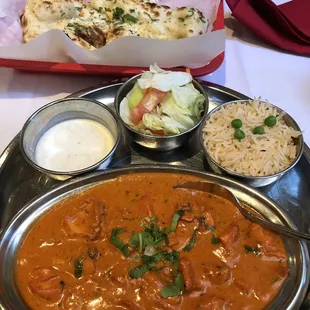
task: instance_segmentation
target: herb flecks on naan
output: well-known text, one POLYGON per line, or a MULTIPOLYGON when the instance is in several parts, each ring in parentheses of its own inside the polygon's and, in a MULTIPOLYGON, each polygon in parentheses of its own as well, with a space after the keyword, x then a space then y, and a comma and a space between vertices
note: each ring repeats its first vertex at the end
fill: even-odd
POLYGON ((96 49, 101 47, 120 37, 127 36, 140 36, 146 38, 165 40, 171 40, 200 35, 206 32, 208 27, 208 21, 198 9, 185 7, 172 9, 167 6, 159 5, 153 2, 148 2, 141 0, 92 0, 88 3, 81 0, 52 0, 48 1, 36 0, 29 0, 26 5, 24 14, 22 17, 22 24, 24 31, 24 42, 26 43, 47 31, 53 29, 57 29, 62 31, 72 40, 78 45, 88 49, 96 49))

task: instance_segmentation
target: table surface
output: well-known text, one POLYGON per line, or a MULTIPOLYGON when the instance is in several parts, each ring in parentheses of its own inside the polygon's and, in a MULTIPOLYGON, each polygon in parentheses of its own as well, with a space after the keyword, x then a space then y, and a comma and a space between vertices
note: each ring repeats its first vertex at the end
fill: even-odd
MULTIPOLYGON (((258 39, 230 15, 229 9, 225 5, 225 21, 227 37, 224 62, 218 70, 211 74, 201 79, 226 86, 251 97, 261 97, 285 110, 297 121, 304 132, 305 142, 310 146, 310 58, 298 56, 279 51, 269 46, 264 42, 258 39)), ((27 118, 36 110, 47 103, 77 91, 106 81, 106 77, 94 77, 39 74, 18 72, 11 69, 0 68, 0 154, 20 130, 27 118)))

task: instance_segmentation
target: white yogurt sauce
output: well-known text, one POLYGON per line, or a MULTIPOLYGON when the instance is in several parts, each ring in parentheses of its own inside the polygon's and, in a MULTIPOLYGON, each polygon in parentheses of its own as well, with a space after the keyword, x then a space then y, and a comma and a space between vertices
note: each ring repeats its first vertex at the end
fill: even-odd
POLYGON ((95 121, 86 119, 72 119, 57 124, 46 131, 38 141, 35 151, 35 160, 38 165, 46 169, 62 172, 67 172, 79 170, 90 166, 98 162, 106 156, 111 150, 115 144, 115 140, 110 131, 103 125, 95 121))

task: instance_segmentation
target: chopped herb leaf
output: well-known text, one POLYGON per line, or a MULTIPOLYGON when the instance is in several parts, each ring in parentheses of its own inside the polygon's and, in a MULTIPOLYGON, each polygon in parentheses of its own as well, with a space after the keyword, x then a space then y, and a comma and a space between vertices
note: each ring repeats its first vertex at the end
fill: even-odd
POLYGON ((185 290, 184 280, 183 275, 182 273, 178 273, 175 278, 175 284, 180 288, 181 292, 184 292, 185 290))
POLYGON ((158 19, 156 19, 152 18, 152 17, 149 13, 145 12, 146 16, 147 14, 148 16, 151 20, 152 22, 156 22, 160 20, 158 19))
POLYGON ((183 293, 185 289, 183 275, 180 273, 178 273, 175 278, 175 282, 174 284, 170 284, 166 286, 165 286, 161 289, 161 293, 162 297, 166 298, 171 297, 177 296, 183 293))
POLYGON ((218 244, 220 241, 221 240, 214 235, 216 234, 213 234, 211 239, 211 243, 214 244, 218 244))
POLYGON ((175 232, 180 218, 185 214, 185 211, 183 210, 178 210, 176 214, 174 214, 172 221, 171 227, 170 228, 170 232, 175 232))
POLYGON ((209 230, 214 231, 216 227, 214 226, 209 226, 209 230))
POLYGON ((202 23, 206 23, 206 21, 204 17, 199 17, 199 18, 202 23))
POLYGON ((195 246, 196 235, 198 231, 198 229, 195 229, 193 234, 187 245, 184 247, 183 251, 188 252, 195 246))
MULTIPOLYGON (((107 12, 111 12, 112 10, 109 8, 105 8, 106 13, 107 12)), ((127 192, 126 193, 127 195, 127 192)))
POLYGON ((67 27, 72 27, 79 31, 88 31, 89 27, 86 27, 77 23, 69 23, 68 22, 67 27))
POLYGON ((194 11, 192 10, 188 10, 188 14, 189 13, 186 17, 186 18, 191 17, 194 15, 194 11))
POLYGON ((181 294, 181 290, 180 289, 177 285, 173 284, 172 284, 164 286, 161 290, 161 293, 162 297, 166 298, 171 297, 177 296, 181 294))
POLYGON ((179 21, 182 22, 186 21, 185 20, 184 18, 179 17, 179 21))
POLYGON ((129 270, 129 276, 132 278, 137 278, 142 277, 148 270, 149 272, 149 270, 148 266, 144 265, 141 265, 139 266, 129 270))
POLYGON ((179 259, 179 255, 180 253, 175 250, 173 250, 170 252, 166 251, 162 252, 164 261, 168 262, 173 263, 179 259))
POLYGON ((246 253, 250 253, 252 252, 256 255, 260 254, 259 253, 259 249, 258 246, 252 247, 248 245, 244 245, 244 246, 246 253))
POLYGON ((82 8, 83 7, 75 7, 75 9, 79 11, 80 13, 82 9, 82 8))
POLYGON ((134 13, 135 11, 135 9, 130 9, 129 11, 130 13, 134 13))
POLYGON ((124 10, 122 8, 116 7, 113 12, 113 18, 116 19, 120 19, 123 14, 124 14, 124 10))
POLYGON ((74 274, 76 278, 80 278, 82 276, 83 270, 83 262, 82 258, 79 258, 75 260, 74 265, 74 274))
POLYGON ((64 281, 60 281, 59 284, 61 285, 62 289, 65 287, 65 282, 64 281))
POLYGON ((124 232, 125 232, 125 230, 120 228, 115 228, 117 229, 113 229, 109 240, 112 244, 120 250, 121 250, 124 256, 127 257, 129 256, 129 250, 128 248, 129 244, 124 244, 124 242, 117 236, 120 234, 124 232))
POLYGON ((125 14, 123 17, 123 19, 125 22, 129 22, 136 23, 138 22, 138 18, 135 17, 129 14, 125 14))
POLYGON ((139 233, 133 233, 130 238, 130 246, 134 248, 137 248, 139 244, 139 233))
POLYGON ((61 15, 62 18, 66 13, 64 11, 61 15))

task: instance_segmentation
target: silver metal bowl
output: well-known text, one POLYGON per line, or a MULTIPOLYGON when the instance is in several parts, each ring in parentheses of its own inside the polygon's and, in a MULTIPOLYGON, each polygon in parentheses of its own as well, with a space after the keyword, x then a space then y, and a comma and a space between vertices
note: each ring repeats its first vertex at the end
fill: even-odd
MULTIPOLYGON (((235 172, 223 167, 212 158, 208 152, 204 143, 203 138, 203 129, 210 118, 212 114, 216 113, 223 107, 227 105, 238 103, 246 103, 250 100, 237 100, 222 104, 210 111, 206 117, 200 129, 200 143, 206 157, 208 163, 213 171, 220 174, 228 174, 245 183, 251 186, 256 187, 262 187, 270 184, 276 181, 297 164, 303 154, 304 142, 302 134, 297 138, 293 139, 295 144, 297 147, 297 155, 295 159, 289 167, 284 170, 272 175, 264 176, 253 176, 245 175, 235 172)), ((300 128, 293 118, 288 114, 286 113, 283 118, 287 125, 301 132, 300 128)), ((284 111, 278 107, 268 103, 272 107, 276 108, 279 114, 284 111)))
MULTIPOLYGON (((273 222, 296 229, 295 225, 286 212, 285 212, 273 201, 263 194, 252 188, 225 176, 217 175, 210 173, 205 173, 190 169, 177 167, 156 165, 156 166, 138 165, 124 168, 102 171, 75 178, 63 183, 59 186, 40 196, 25 206, 12 220, 4 230, 0 236, 0 309, 13 310, 21 310, 28 309, 20 296, 15 278, 15 270, 18 251, 24 239, 29 231, 38 220, 47 213, 59 202, 71 196, 86 190, 96 185, 126 174, 147 172, 172 173, 180 173, 186 175, 194 176, 224 186, 234 193, 238 199, 263 216, 267 219, 273 222)), ((299 308, 304 298, 306 293, 310 275, 308 250, 306 244, 293 239, 283 238, 284 243, 288 257, 288 265, 290 272, 280 291, 273 301, 267 306, 265 310, 279 309, 294 310, 299 308)))
POLYGON ((194 86, 205 98, 205 110, 199 122, 195 126, 188 130, 184 132, 177 135, 167 136, 153 136, 141 133, 135 130, 129 125, 124 122, 121 117, 119 109, 121 101, 122 101, 133 87, 138 79, 141 77, 141 73, 131 78, 122 85, 118 91, 115 98, 114 103, 116 112, 120 120, 126 129, 131 135, 133 140, 140 145, 147 148, 159 151, 167 151, 175 149, 179 147, 185 143, 196 131, 199 126, 207 113, 209 105, 208 97, 203 87, 195 79, 192 82, 194 86))
POLYGON ((119 122, 111 109, 99 102, 94 100, 79 98, 68 98, 66 99, 61 99, 50 103, 44 106, 31 115, 23 127, 20 138, 20 146, 22 154, 27 162, 36 169, 58 180, 65 180, 74 176, 99 168, 106 168, 109 164, 116 149, 119 143, 120 139, 119 122), (50 170, 38 165, 35 159, 35 151, 38 141, 45 132, 57 124, 64 121, 79 118, 92 120, 104 125, 104 126, 108 128, 115 140, 114 146, 108 154, 98 162, 88 167, 78 170, 67 172, 50 170))

